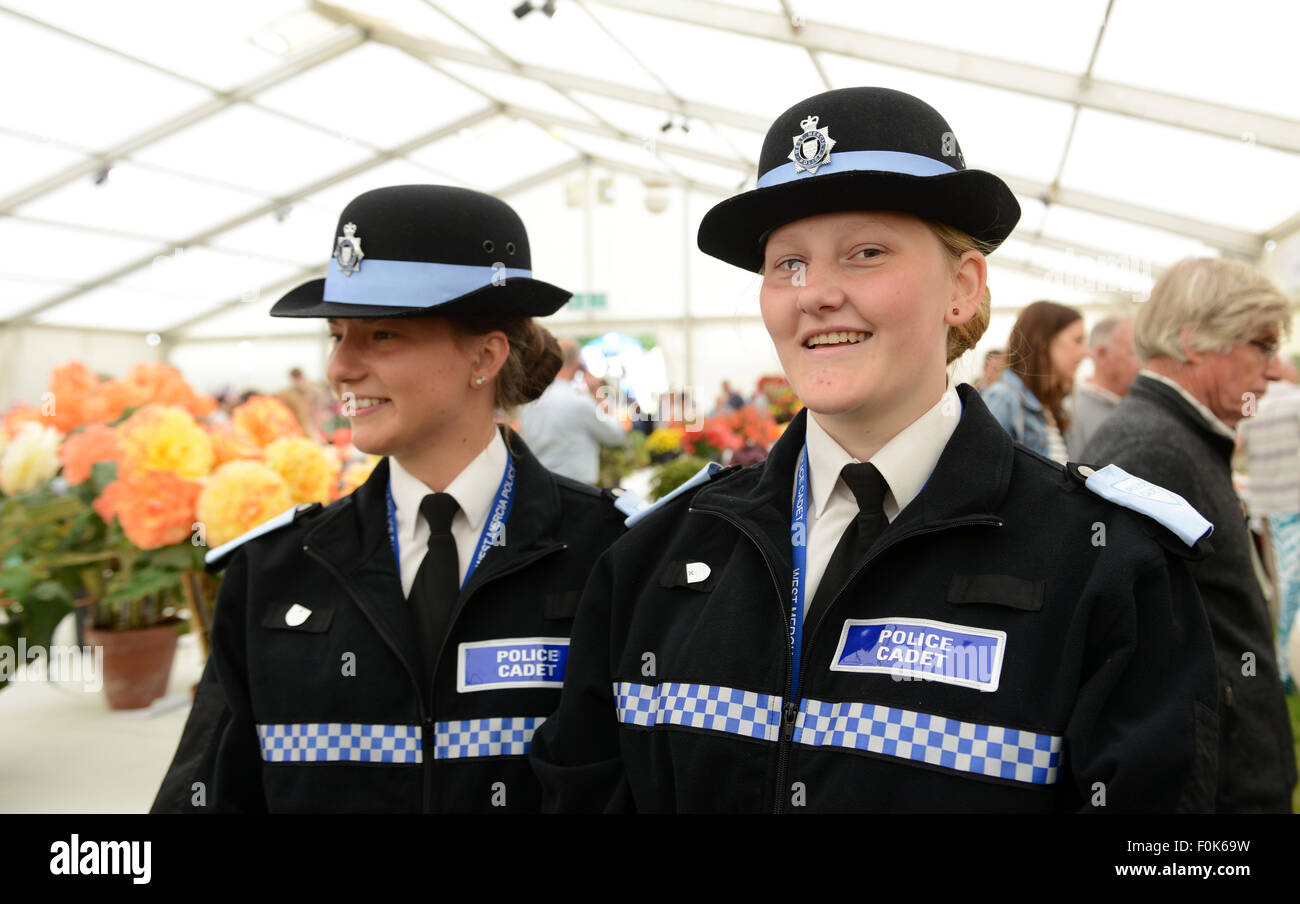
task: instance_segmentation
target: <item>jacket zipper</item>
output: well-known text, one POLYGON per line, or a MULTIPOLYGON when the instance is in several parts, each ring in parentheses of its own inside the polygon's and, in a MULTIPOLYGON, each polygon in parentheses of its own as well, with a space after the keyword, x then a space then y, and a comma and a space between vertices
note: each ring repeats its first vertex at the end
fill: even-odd
MULTIPOLYGON (((793 698, 784 701, 781 712, 780 737, 773 812, 780 815, 784 810, 784 785, 789 754, 793 740, 802 693, 804 673, 807 667, 807 658, 803 658, 793 698)), ((689 512, 715 515, 731 523, 754 543, 767 564, 777 590, 787 637, 784 688, 790 687, 793 656, 788 631, 788 624, 785 606, 775 568, 755 536, 739 521, 719 511, 690 508, 689 512)), ((894 538, 857 566, 846 579, 845 587, 879 555, 903 540, 956 527, 979 525, 1001 527, 1004 522, 999 519, 969 519, 913 530, 894 538)), ((821 627, 828 619, 823 616, 815 627, 805 646, 810 651, 821 627)), ((828 604, 828 611, 839 599, 840 591, 828 604)))

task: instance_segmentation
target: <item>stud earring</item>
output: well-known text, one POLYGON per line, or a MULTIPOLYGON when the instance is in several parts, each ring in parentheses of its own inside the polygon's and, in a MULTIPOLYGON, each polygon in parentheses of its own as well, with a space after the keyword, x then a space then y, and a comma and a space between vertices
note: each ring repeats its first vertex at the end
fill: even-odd
POLYGON ((482 376, 476 377, 475 384, 477 385, 481 385, 485 382, 486 378, 482 376))
POLYGON ((958 308, 952 308, 952 313, 957 316, 961 315, 960 314, 960 309, 958 308))

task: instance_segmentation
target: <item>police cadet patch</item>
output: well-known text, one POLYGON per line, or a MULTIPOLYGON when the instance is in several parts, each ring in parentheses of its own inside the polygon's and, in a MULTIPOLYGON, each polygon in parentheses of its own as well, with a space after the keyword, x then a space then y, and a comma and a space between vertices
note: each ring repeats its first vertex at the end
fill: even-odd
POLYGON ((830 669, 835 671, 889 674, 907 680, 936 681, 991 692, 997 691, 1006 642, 1006 632, 975 628, 925 619, 899 618, 882 619, 846 620, 830 669))
POLYGON ((459 644, 457 674, 457 690, 461 693, 508 688, 558 688, 562 687, 569 651, 569 639, 556 637, 531 637, 527 638, 509 638, 463 643, 459 644))

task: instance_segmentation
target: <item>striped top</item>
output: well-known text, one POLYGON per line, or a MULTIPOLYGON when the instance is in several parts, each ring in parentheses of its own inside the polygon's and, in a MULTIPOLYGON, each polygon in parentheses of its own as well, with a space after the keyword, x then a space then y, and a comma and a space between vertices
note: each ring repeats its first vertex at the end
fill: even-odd
POLYGON ((1247 507, 1253 516, 1300 512, 1300 387, 1286 382, 1271 382, 1267 392, 1259 401, 1256 415, 1241 420, 1239 427, 1245 446, 1250 484, 1247 507))
POLYGON ((1055 461, 1063 464, 1068 461, 1067 445, 1060 431, 1054 422, 1050 412, 1045 412, 1046 416, 1045 430, 1048 444, 1048 457, 1055 461))

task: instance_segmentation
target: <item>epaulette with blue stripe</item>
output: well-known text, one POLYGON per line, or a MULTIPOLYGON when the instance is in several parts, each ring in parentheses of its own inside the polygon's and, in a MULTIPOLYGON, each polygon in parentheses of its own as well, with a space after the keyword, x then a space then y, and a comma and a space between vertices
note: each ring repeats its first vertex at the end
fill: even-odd
POLYGON ((1142 514, 1156 521, 1173 533, 1188 547, 1193 547, 1213 532, 1214 526, 1181 496, 1155 484, 1130 474, 1112 463, 1100 469, 1070 461, 1066 467, 1068 473, 1094 493, 1111 502, 1142 514))
POLYGON ((205 564, 208 571, 215 572, 224 567, 230 556, 243 544, 257 537, 262 536, 291 524, 295 521, 323 508, 320 503, 297 504, 278 515, 262 523, 230 541, 209 551, 205 556, 205 564))
POLYGON ((650 513, 683 494, 707 482, 726 469, 720 463, 710 461, 688 480, 654 503, 650 503, 634 493, 626 492, 615 502, 616 508, 628 515, 625 521, 625 527, 632 528, 650 513))

